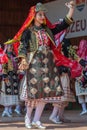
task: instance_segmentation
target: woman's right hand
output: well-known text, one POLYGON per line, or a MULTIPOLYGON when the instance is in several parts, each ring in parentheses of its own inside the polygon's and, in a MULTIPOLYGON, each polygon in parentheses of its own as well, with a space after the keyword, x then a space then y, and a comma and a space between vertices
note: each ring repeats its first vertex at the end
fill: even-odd
POLYGON ((74 8, 75 6, 75 1, 73 0, 69 2, 66 2, 65 4, 69 9, 71 8, 74 8))
POLYGON ((29 68, 29 64, 27 62, 25 58, 23 58, 20 63, 18 68, 20 71, 27 70, 29 68))
POLYGON ((75 1, 73 0, 69 2, 66 2, 65 4, 69 9, 67 16, 67 17, 71 19, 73 15, 75 7, 75 1))

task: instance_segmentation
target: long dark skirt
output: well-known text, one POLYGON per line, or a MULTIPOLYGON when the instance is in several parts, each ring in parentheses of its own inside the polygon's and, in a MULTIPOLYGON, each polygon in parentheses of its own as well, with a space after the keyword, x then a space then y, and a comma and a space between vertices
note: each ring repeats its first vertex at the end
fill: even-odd
POLYGON ((43 48, 39 48, 39 49, 35 54, 31 63, 28 70, 27 70, 26 74, 23 79, 21 83, 21 89, 22 87, 20 94, 21 92, 21 98, 25 100, 30 99, 44 99, 49 100, 47 99, 53 100, 57 100, 57 98, 63 94, 63 92, 62 88, 60 84, 61 84, 59 79, 57 66, 55 64, 53 53, 50 49, 49 47, 45 47, 43 48))

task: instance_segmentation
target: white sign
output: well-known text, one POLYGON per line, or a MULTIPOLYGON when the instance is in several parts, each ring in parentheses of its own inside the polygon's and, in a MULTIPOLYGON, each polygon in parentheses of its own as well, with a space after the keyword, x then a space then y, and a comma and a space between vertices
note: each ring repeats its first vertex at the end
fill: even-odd
MULTIPOLYGON (((74 19, 74 23, 69 27, 67 37, 70 38, 83 36, 87 36, 87 1, 85 0, 76 0, 76 5, 74 14, 73 19, 74 19)), ((53 23, 57 22, 59 19, 64 18, 68 11, 67 7, 65 5, 66 0, 58 0, 53 2, 47 3, 45 4, 48 10, 47 16, 49 20, 53 23)))

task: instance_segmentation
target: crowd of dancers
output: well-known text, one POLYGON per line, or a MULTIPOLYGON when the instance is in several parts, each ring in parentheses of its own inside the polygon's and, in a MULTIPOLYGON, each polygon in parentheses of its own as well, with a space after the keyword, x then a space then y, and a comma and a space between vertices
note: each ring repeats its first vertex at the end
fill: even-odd
POLYGON ((13 40, 5 42, 4 48, 1 43, 0 50, 0 105, 4 106, 4 111, 3 109, 2 117, 7 116, 12 118, 12 112, 16 112, 20 116, 23 108, 25 112, 25 127, 29 129, 33 127, 44 129, 47 128, 41 123, 40 118, 41 116, 46 104, 51 103, 53 106, 53 111, 49 116, 49 120, 55 123, 62 123, 68 121, 64 116, 64 109, 68 106, 69 102, 76 102, 75 97, 78 96, 78 100, 82 107, 82 111, 80 115, 87 113, 86 105, 87 99, 87 70, 86 66, 87 62, 87 41, 82 39, 76 51, 76 55, 73 50, 72 53, 65 51, 65 47, 68 43, 68 40, 62 36, 62 41, 60 37, 60 32, 64 31, 61 35, 65 33, 64 29, 65 30, 74 22, 72 18, 75 6, 74 0, 65 4, 69 9, 68 13, 65 17, 60 23, 52 24, 50 22, 44 14, 48 11, 42 3, 38 3, 34 6, 30 8, 29 14, 22 27, 16 35, 13 40), (74 79, 75 85, 72 86, 72 79, 74 79), (34 117, 31 116, 34 109, 35 111, 34 117), (75 88, 76 91, 74 93, 72 88, 75 88), (10 42, 15 42, 11 45, 10 42), (61 40, 57 40, 58 37, 61 40), (76 59, 73 57, 76 56, 76 59))

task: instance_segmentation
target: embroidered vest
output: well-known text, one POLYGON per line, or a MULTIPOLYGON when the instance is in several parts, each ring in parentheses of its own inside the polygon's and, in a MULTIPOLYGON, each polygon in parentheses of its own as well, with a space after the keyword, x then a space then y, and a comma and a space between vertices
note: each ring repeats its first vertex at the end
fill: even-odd
MULTIPOLYGON (((34 30, 30 29, 31 33, 31 38, 29 40, 29 47, 28 51, 30 52, 34 52, 37 51, 38 47, 38 42, 36 36, 35 32, 36 33, 34 30)), ((48 27, 45 27, 46 33, 50 40, 51 40, 52 44, 54 44, 55 46, 54 37, 51 31, 48 27)))

